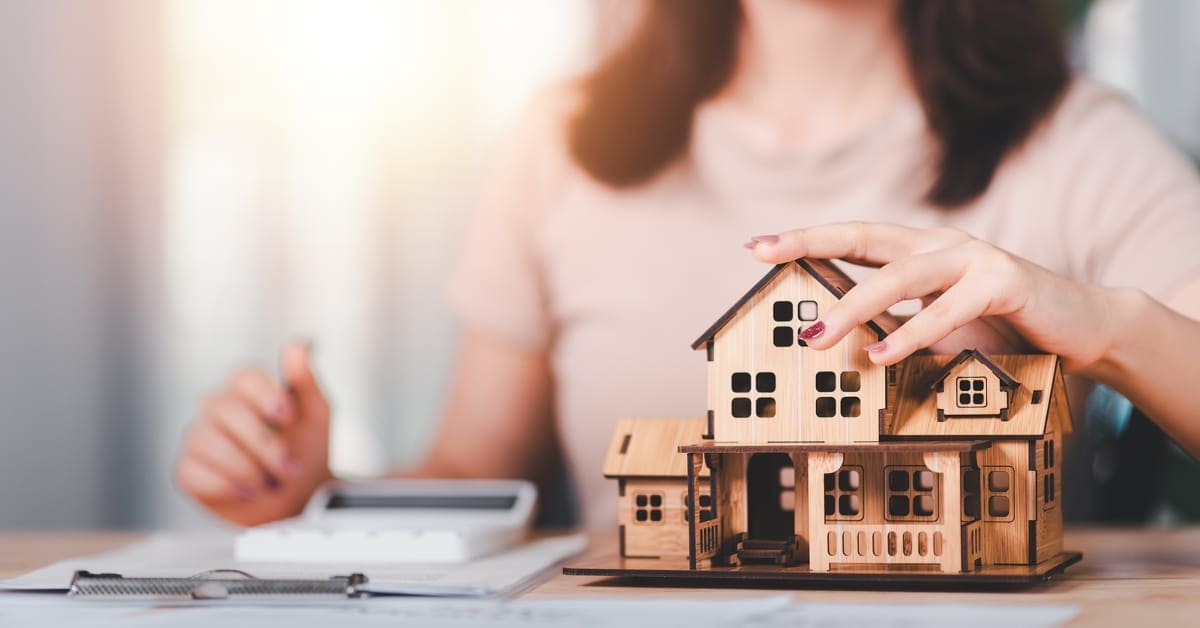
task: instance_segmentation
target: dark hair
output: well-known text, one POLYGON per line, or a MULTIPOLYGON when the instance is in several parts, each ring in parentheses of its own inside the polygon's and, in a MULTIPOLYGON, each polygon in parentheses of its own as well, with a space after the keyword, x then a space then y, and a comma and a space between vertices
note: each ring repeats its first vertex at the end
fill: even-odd
MULTIPOLYGON (((1000 162, 1025 139, 1054 106, 1069 80, 1062 25, 1044 0, 900 0, 896 17, 914 86, 939 149, 936 177, 926 195, 928 202, 947 208, 969 203, 987 189, 1000 162)), ((715 94, 729 79, 735 67, 741 11, 739 0, 650 0, 641 24, 628 40, 583 80, 584 105, 568 127, 569 152, 582 168, 599 181, 620 188, 645 182, 687 149, 696 105, 715 94)))

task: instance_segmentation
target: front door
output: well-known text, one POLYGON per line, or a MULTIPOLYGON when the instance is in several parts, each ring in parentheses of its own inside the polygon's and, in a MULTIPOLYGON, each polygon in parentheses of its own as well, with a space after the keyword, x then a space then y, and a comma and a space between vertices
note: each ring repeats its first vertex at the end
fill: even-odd
POLYGON ((794 534, 794 495, 795 487, 793 462, 787 453, 759 453, 751 456, 748 463, 747 475, 748 537, 755 540, 786 540, 794 534))

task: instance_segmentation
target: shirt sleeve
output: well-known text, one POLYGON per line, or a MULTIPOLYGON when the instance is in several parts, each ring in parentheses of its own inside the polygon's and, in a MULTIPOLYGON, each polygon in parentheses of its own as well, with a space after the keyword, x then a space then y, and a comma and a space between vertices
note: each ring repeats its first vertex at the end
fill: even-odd
POLYGON ((1072 258, 1072 264, 1089 283, 1103 286, 1140 288, 1158 300, 1167 301, 1176 289, 1200 276, 1200 181, 1195 166, 1140 116, 1125 98, 1094 86, 1082 99, 1065 159, 1067 189, 1061 194, 1067 205, 1067 222, 1061 237, 1072 258))
POLYGON ((545 281, 544 260, 539 250, 538 237, 548 212, 552 209, 554 193, 565 173, 562 128, 568 96, 560 91, 547 91, 537 97, 525 111, 492 158, 493 164, 448 287, 448 299, 462 327, 519 346, 536 349, 543 348, 553 340, 554 326, 550 310, 551 297, 545 281))

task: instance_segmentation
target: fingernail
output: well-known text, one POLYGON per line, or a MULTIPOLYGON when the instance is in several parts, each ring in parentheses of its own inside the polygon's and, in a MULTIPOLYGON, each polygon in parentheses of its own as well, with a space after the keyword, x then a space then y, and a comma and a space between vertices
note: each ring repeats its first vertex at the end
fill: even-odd
POLYGON ((878 342, 865 346, 864 349, 866 352, 871 353, 884 351, 887 347, 886 341, 878 341, 878 342))
POLYGON ((291 476, 299 476, 303 469, 299 461, 291 457, 286 457, 283 463, 283 467, 286 473, 291 476))
POLYGON ((744 247, 748 249, 754 249, 757 245, 762 244, 772 245, 778 242, 780 236, 774 235, 753 236, 748 242, 744 244, 744 247))
POLYGON ((253 487, 243 484, 239 483, 235 485, 235 489, 241 498, 250 499, 254 497, 256 492, 253 487))
POLYGON ((264 478, 264 482, 266 486, 269 491, 274 492, 278 491, 281 485, 278 479, 273 475, 269 474, 265 474, 264 478))
POLYGON ((798 334, 798 338, 806 341, 815 339, 824 334, 826 328, 824 323, 822 321, 818 321, 804 329, 798 334))

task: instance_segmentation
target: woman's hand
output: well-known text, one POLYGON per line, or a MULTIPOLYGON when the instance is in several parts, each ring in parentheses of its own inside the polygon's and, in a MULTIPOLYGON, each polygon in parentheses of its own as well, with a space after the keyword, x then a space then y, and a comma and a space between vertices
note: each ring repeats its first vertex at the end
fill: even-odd
POLYGON ((286 348, 281 359, 285 383, 278 383, 262 369, 246 369, 234 373, 224 390, 208 398, 201 406, 199 418, 189 431, 176 469, 176 482, 181 488, 214 513, 230 521, 245 525, 254 525, 298 514, 317 487, 333 477, 328 467, 329 406, 310 367, 308 346, 295 344, 286 348))
POLYGON ((846 260, 856 264, 878 267, 878 271, 848 292, 836 306, 826 311, 822 320, 805 329, 802 337, 812 348, 823 349, 833 346, 855 327, 879 315, 900 301, 921 298, 926 306, 882 341, 866 347, 873 362, 889 366, 924 348, 947 353, 972 345, 991 352, 1028 343, 1036 350, 1061 355, 1068 370, 1086 373, 1108 355, 1114 334, 1109 314, 1113 299, 1120 298, 1119 292, 1079 284, 962 232, 950 229, 913 229, 890 224, 839 223, 754 238, 747 245, 761 262, 779 263, 802 257, 846 260))

